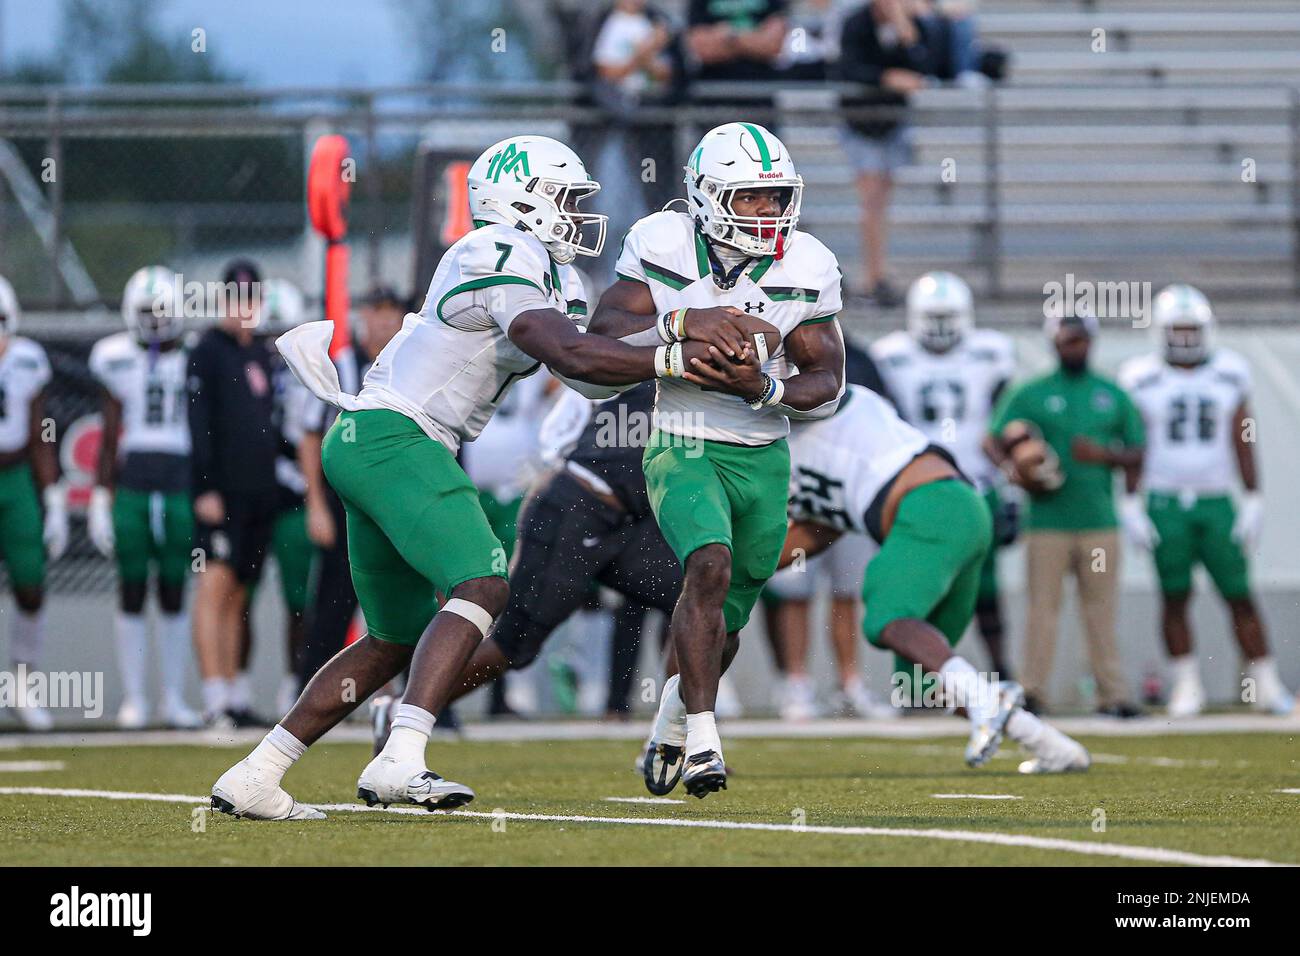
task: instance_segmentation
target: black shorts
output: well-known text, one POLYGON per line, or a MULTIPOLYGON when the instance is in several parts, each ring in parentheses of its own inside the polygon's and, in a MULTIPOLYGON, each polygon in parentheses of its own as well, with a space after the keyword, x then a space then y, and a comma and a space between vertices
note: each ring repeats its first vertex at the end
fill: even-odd
POLYGON ((195 546, 203 552, 205 560, 223 563, 233 568, 240 584, 250 584, 259 578, 271 537, 274 523, 279 511, 278 492, 272 491, 265 494, 222 493, 225 510, 225 520, 218 526, 195 522, 195 546))
POLYGON ((567 472, 560 471, 550 478, 523 505, 518 522, 518 537, 510 573, 510 598, 497 623, 492 639, 516 668, 533 661, 547 637, 586 601, 593 584, 605 585, 639 604, 671 614, 682 586, 682 569, 663 537, 651 513, 639 519, 615 509, 591 494, 567 472))

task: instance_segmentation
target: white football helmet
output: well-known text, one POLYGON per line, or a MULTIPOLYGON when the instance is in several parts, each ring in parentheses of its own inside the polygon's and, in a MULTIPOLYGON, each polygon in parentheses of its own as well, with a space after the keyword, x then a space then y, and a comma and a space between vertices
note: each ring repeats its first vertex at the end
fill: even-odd
POLYGON ((21 317, 21 309, 14 290, 8 280, 0 275, 0 339, 16 333, 21 317))
POLYGON ((306 312, 303 294, 293 283, 285 279, 271 279, 261 283, 262 298, 261 307, 261 327, 258 331, 283 332, 295 327, 303 321, 306 312))
POLYGON ((1213 348, 1214 316, 1209 302, 1199 290, 1187 284, 1175 284, 1166 287, 1156 296, 1152 308, 1152 328, 1167 361, 1178 364, 1195 364, 1207 360, 1213 348))
POLYGON ((768 130, 751 123, 729 123, 709 131, 693 151, 685 168, 686 196, 689 212, 701 233, 707 238, 733 248, 751 257, 773 255, 780 258, 792 240, 798 222, 802 199, 803 183, 784 144, 768 130), (782 213, 776 218, 737 215, 732 208, 732 199, 738 190, 774 187, 784 190, 782 213))
POLYGON ((182 335, 184 323, 182 312, 183 303, 175 302, 176 278, 172 272, 163 266, 149 266, 137 270, 129 279, 123 293, 121 309, 126 326, 142 344, 154 344, 173 341, 182 335))
POLYGON ((945 352, 957 345, 974 325, 973 295, 966 282, 951 272, 937 271, 925 274, 913 282, 908 292, 906 302, 906 319, 908 332, 924 348, 933 352, 945 352))
POLYGON ((602 214, 578 212, 578 203, 600 191, 600 185, 589 177, 581 159, 572 149, 553 138, 527 135, 506 139, 485 150, 472 166, 467 176, 472 220, 513 225, 536 236, 558 264, 571 263, 577 255, 598 256, 603 248, 608 217, 602 214), (586 234, 588 227, 597 232, 590 241, 586 234))

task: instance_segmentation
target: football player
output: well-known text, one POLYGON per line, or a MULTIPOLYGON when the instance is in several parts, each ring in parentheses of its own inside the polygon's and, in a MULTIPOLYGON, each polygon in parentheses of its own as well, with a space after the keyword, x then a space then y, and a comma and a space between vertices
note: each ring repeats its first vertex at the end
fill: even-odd
POLYGON ((1143 495, 1131 494, 1122 503, 1121 516, 1130 540, 1153 553, 1163 599, 1163 635, 1174 679, 1167 710, 1172 717, 1194 716, 1204 708, 1206 698, 1193 648, 1187 612, 1194 564, 1202 563, 1230 610, 1234 631, 1255 687, 1255 708, 1284 715, 1294 709, 1294 698, 1283 685, 1250 590, 1247 556, 1255 550, 1264 519, 1254 451, 1254 423, 1249 406, 1251 386, 1250 368, 1239 354, 1214 344, 1214 317, 1208 300, 1190 285, 1172 285, 1161 291, 1153 302, 1152 323, 1159 351, 1127 361, 1118 378, 1142 414, 1147 429, 1147 449, 1142 470, 1143 495), (1232 493, 1239 477, 1244 492, 1236 503, 1232 493))
MULTIPOLYGON (((0 276, 0 540, 17 607, 10 624, 10 657, 16 671, 37 668, 44 641, 43 589, 47 556, 54 561, 64 552, 69 536, 64 488, 57 482, 58 472, 54 442, 44 434, 46 389, 53 375, 44 349, 32 339, 16 335, 22 314, 14 290, 8 281, 0 276)), ((46 709, 29 704, 15 709, 16 716, 30 730, 48 730, 53 720, 46 709)))
POLYGON ((277 344, 299 379, 319 397, 344 409, 323 441, 323 473, 345 504, 352 576, 369 631, 319 670, 292 709, 247 758, 226 772, 213 786, 212 805, 226 813, 266 819, 319 819, 321 812, 296 803, 280 786, 283 775, 313 742, 409 665, 410 676, 402 703, 396 706, 388 742, 358 779, 358 795, 370 803, 410 803, 431 808, 459 806, 473 799, 473 791, 427 770, 424 753, 434 720, 473 651, 504 607, 508 594, 505 548, 492 532, 473 485, 454 458, 461 443, 476 437, 514 382, 548 364, 553 373, 594 397, 607 397, 623 386, 658 376, 683 375, 691 358, 706 358, 711 345, 703 341, 639 347, 585 332, 567 304, 583 297, 573 259, 600 254, 607 217, 579 211, 579 203, 599 190, 575 152, 551 138, 523 134, 498 143, 479 156, 467 175, 474 229, 448 249, 434 273, 421 314, 407 314, 402 329, 378 355, 357 395, 343 393, 326 347, 334 331, 331 321, 308 323, 282 336, 277 344), (435 603, 435 590, 448 597, 441 609, 435 603))
POLYGON ((792 430, 791 523, 781 562, 788 565, 800 548, 807 556, 820 552, 848 531, 871 536, 881 547, 868 566, 862 592, 866 611, 862 626, 867 640, 936 675, 944 698, 965 710, 972 726, 965 759, 972 768, 984 765, 995 753, 1004 734, 1022 745, 1031 755, 1019 768, 1025 774, 1087 769, 1091 760, 1084 747, 1024 709, 1021 687, 1010 681, 989 681, 953 650, 970 624, 977 603, 984 562, 992 545, 992 519, 980 495, 959 469, 950 452, 901 420, 887 402, 865 388, 851 386, 834 417, 821 422, 797 423, 792 430))
POLYGON ((983 452, 981 445, 994 404, 1015 373, 1014 345, 1005 334, 991 329, 975 328, 972 292, 961 278, 949 272, 930 272, 914 281, 906 299, 907 330, 893 332, 874 343, 871 351, 904 419, 950 453, 984 498, 994 519, 995 547, 990 549, 981 574, 975 617, 995 672, 1011 677, 1004 646, 1004 630, 996 579, 996 546, 1009 543, 1015 536, 1015 513, 1000 480, 1002 474, 983 452))
POLYGON ((158 719, 167 727, 196 728, 203 721, 184 701, 184 686, 191 653, 190 622, 183 603, 194 529, 190 498, 190 436, 187 417, 187 352, 183 344, 183 320, 179 303, 173 302, 174 275, 162 266, 150 266, 133 273, 124 289, 121 308, 126 330, 99 340, 90 352, 89 369, 101 387, 102 430, 96 482, 87 511, 87 530, 95 547, 118 564, 119 608, 113 625, 124 696, 116 720, 123 729, 142 728, 149 720, 149 707, 146 692, 149 638, 145 605, 151 569, 155 572, 159 615, 157 638, 161 691, 158 719))
POLYGON ((650 502, 662 532, 684 568, 684 586, 669 629, 681 673, 666 681, 646 765, 666 762, 670 774, 683 759, 682 782, 697 798, 726 787, 726 770, 714 715, 719 679, 736 653, 739 635, 766 580, 774 573, 784 538, 789 419, 830 415, 843 391, 844 347, 836 316, 841 306, 841 276, 835 256, 815 237, 797 230, 803 185, 786 146, 766 129, 750 123, 729 123, 704 135, 685 168, 685 211, 665 210, 641 219, 628 231, 615 269, 619 278, 601 297, 591 331, 621 337, 636 333, 668 342, 698 336, 707 322, 726 326, 733 334, 707 357, 688 362, 684 379, 660 382, 644 464, 650 502), (788 363, 797 366, 797 373, 782 377, 788 363))

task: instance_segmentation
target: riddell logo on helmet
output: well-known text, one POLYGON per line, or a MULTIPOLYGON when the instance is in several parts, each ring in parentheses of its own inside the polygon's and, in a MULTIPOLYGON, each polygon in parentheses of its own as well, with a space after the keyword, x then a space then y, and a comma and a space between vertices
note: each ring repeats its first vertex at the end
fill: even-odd
POLYGON ((758 179, 775 179, 784 178, 784 174, 780 172, 774 171, 772 172, 762 172, 758 173, 758 179))

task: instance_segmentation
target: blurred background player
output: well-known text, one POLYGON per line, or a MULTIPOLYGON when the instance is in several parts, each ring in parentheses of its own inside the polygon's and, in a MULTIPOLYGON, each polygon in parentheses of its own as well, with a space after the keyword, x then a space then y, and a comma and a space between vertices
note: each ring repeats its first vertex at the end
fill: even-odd
POLYGON ((952 455, 901 420, 887 402, 860 386, 850 386, 834 415, 822 421, 792 423, 791 523, 780 563, 789 565, 798 549, 815 555, 848 531, 871 536, 881 548, 868 567, 863 587, 865 637, 872 645, 888 649, 937 678, 948 702, 965 709, 972 726, 965 759, 971 767, 984 766, 997 750, 1004 733, 1021 744, 1031 757, 1019 767, 1024 774, 1088 769, 1090 758, 1083 746, 1023 709, 1022 689, 1012 681, 989 681, 953 650, 969 626, 975 606, 984 559, 992 544, 992 521, 981 498, 957 468, 952 455))
POLYGON ((92 349, 88 367, 101 386, 101 438, 96 482, 87 513, 88 534, 100 553, 116 559, 119 581, 119 610, 114 623, 118 662, 124 694, 116 719, 122 729, 137 729, 148 724, 148 622, 145 610, 151 567, 155 575, 159 614, 156 633, 161 693, 158 720, 169 727, 192 728, 203 722, 185 703, 184 688, 191 657, 190 621, 184 606, 184 591, 192 555, 194 523, 190 497, 191 464, 187 401, 187 353, 182 340, 184 325, 179 303, 173 302, 175 274, 159 265, 134 272, 124 290, 121 309, 126 329, 98 341, 92 349))
POLYGON ((893 332, 874 343, 871 352, 903 419, 953 455, 959 467, 984 498, 994 520, 995 544, 989 551, 981 572, 975 619, 989 655, 992 670, 1009 680, 1012 674, 1005 643, 996 572, 996 547, 1015 538, 1015 507, 999 489, 1002 474, 983 452, 982 443, 992 411, 1015 371, 1014 345, 1006 334, 990 329, 976 328, 971 290, 961 278, 949 272, 930 272, 916 280, 909 289, 906 302, 907 330, 893 332))
POLYGON ((1125 530, 1136 546, 1152 551, 1163 600, 1162 630, 1173 679, 1167 712, 1174 718, 1200 714, 1206 703, 1188 619, 1194 565, 1202 563, 1230 611, 1235 635, 1246 662, 1246 675, 1254 681, 1254 707, 1284 716, 1294 710, 1294 699, 1283 684, 1250 589, 1247 556, 1255 551, 1264 520, 1254 448, 1258 439, 1250 408, 1251 371, 1240 354, 1214 344, 1214 317, 1208 300, 1194 287, 1173 284, 1154 299, 1152 321, 1159 351, 1128 360, 1118 378, 1142 413, 1148 439, 1142 469, 1143 497, 1133 493, 1126 497, 1121 510, 1125 530), (1237 504, 1232 495, 1238 475, 1244 492, 1237 504))
MULTIPOLYGON (((823 712, 807 666, 811 641, 813 601, 820 586, 829 591, 829 631, 837 678, 837 691, 830 703, 829 712, 864 718, 883 719, 895 716, 895 709, 869 691, 859 670, 858 645, 861 582, 874 547, 866 537, 847 536, 834 543, 822 554, 778 571, 769 581, 763 592, 764 611, 776 667, 781 675, 777 710, 783 720, 808 721, 823 712)), ((893 405, 891 394, 869 352, 845 338, 845 382, 867 387, 893 405)))
MULTIPOLYGON (((7 280, 0 276, 0 552, 6 564, 16 606, 9 625, 10 657, 16 673, 37 669, 44 640, 44 585, 47 554, 54 561, 67 549, 68 523, 64 489, 59 485, 54 436, 45 432, 45 400, 52 372, 44 349, 31 339, 16 335, 22 314, 14 290, 7 280)), ((53 720, 45 708, 29 704, 15 708, 15 714, 28 730, 49 730, 53 720)))
POLYGON ((1097 711, 1105 715, 1126 718, 1141 714, 1131 702, 1118 651, 1115 628, 1120 552, 1114 501, 1114 470, 1123 469, 1128 492, 1136 491, 1145 439, 1141 416, 1125 392, 1115 382, 1090 370, 1088 356, 1101 325, 1091 313, 1048 317, 1044 329, 1058 356, 1058 368, 1006 391, 994 412, 985 449, 995 463, 1008 465, 1009 476, 1029 492, 1025 524, 1028 603, 1023 674, 1027 706, 1038 713, 1046 707, 1066 573, 1075 578, 1097 696, 1097 711), (1027 449, 1037 449, 1032 472, 1025 467, 1027 449), (1051 466, 1043 470, 1045 456, 1050 456, 1051 466))
MULTIPOLYGON (((281 597, 286 610, 285 671, 278 686, 274 705, 276 713, 282 713, 292 706, 300 690, 299 676, 304 640, 304 618, 315 552, 308 534, 304 499, 306 483, 297 458, 304 432, 303 419, 308 403, 317 401, 296 378, 280 358, 272 351, 274 415, 280 438, 276 469, 280 505, 271 533, 269 552, 276 562, 281 597)), ((288 280, 274 279, 264 282, 259 333, 271 342, 277 335, 299 325, 306 315, 301 292, 288 280)), ((245 620, 246 634, 241 654, 240 681, 246 682, 252 647, 251 614, 253 587, 248 594, 249 610, 245 620)))
POLYGON ((189 356, 189 419, 192 447, 192 486, 197 542, 203 561, 193 607, 195 643, 202 677, 204 718, 211 724, 230 726, 252 721, 249 683, 241 671, 248 589, 259 576, 280 504, 276 467, 282 441, 274 417, 273 367, 269 345, 255 334, 261 315, 261 283, 258 268, 248 260, 236 260, 226 267, 219 323, 205 332, 189 356))

